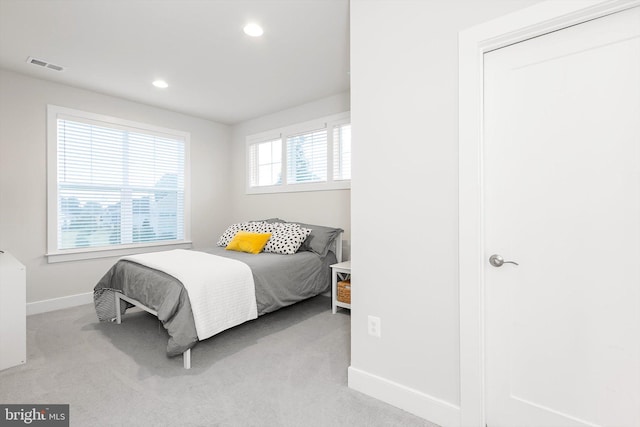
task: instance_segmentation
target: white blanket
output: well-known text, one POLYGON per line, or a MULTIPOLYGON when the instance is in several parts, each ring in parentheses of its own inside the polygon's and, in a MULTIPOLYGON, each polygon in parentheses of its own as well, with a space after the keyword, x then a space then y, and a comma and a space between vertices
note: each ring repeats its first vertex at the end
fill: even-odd
POLYGON ((191 305, 196 329, 199 340, 204 340, 222 331, 258 317, 253 276, 250 267, 243 262, 192 250, 177 249, 168 251, 126 256, 121 258, 164 272, 174 277, 182 283, 187 291, 191 305))

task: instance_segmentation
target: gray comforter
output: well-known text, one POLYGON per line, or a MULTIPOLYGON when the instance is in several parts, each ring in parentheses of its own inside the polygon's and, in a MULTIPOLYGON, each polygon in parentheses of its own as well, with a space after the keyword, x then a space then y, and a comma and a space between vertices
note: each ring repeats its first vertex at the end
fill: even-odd
MULTIPOLYGON (((182 283, 165 273, 128 261, 120 260, 106 273, 94 288, 94 302, 99 320, 108 321, 116 317, 114 298, 114 292, 121 292, 156 311, 160 320, 169 333, 167 352, 169 356, 178 355, 195 345, 198 340, 188 295, 182 283)), ((254 279, 258 315, 262 315, 330 290, 331 280, 330 265, 336 262, 336 257, 331 251, 324 258, 312 252, 303 251, 292 255, 281 255, 269 253, 252 254, 230 251, 218 247, 205 252, 245 262, 251 268, 254 279)), ((121 308, 123 314, 127 307, 123 304, 121 308)))

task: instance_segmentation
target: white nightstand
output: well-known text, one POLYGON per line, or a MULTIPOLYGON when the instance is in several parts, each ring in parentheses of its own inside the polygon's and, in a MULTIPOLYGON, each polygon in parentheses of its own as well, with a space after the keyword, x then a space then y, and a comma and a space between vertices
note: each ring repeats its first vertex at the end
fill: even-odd
POLYGON ((344 303, 337 300, 337 285, 338 279, 343 280, 350 279, 351 273, 351 261, 346 261, 340 263, 334 264, 330 266, 332 270, 332 311, 335 315, 338 306, 340 307, 348 309, 352 308, 350 304, 344 303))

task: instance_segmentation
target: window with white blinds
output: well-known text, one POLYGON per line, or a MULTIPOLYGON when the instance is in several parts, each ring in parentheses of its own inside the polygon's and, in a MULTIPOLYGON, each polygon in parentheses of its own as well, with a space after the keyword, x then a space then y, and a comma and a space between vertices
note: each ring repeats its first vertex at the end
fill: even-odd
POLYGON ((186 211, 187 193, 185 166, 188 150, 188 134, 59 107, 49 106, 50 131, 49 140, 49 254, 75 253, 187 242, 188 226, 186 211))
POLYGON ((333 180, 351 180, 351 124, 347 123, 347 124, 338 125, 334 127, 333 142, 333 149, 334 153, 333 158, 333 180))
POLYGON ((322 129, 291 136, 287 138, 287 183, 291 184, 317 182, 325 182, 327 179, 327 133, 326 129, 322 129))
POLYGON ((299 191, 311 191, 350 188, 351 170, 351 127, 349 121, 349 113, 342 113, 313 121, 280 128, 247 137, 247 183, 246 190, 248 194, 299 191))

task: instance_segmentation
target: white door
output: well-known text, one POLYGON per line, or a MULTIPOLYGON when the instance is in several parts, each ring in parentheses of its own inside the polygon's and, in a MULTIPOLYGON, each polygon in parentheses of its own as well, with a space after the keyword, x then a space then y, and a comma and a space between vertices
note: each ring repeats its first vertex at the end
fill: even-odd
POLYGON ((543 426, 640 426, 640 8, 636 7, 516 44, 485 54, 485 100, 484 109, 483 186, 485 253, 486 420, 489 427, 543 426), (489 265, 492 253, 518 264, 489 265))

